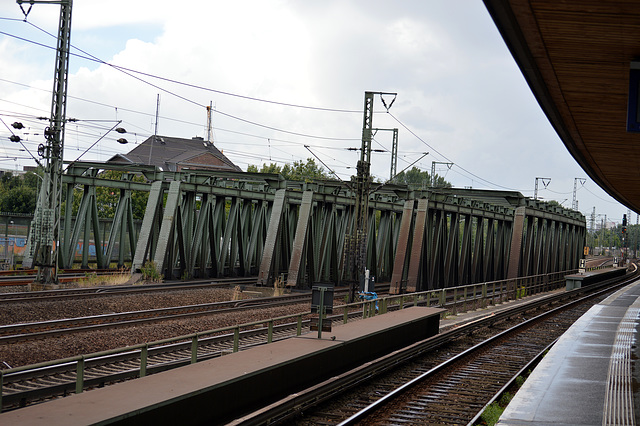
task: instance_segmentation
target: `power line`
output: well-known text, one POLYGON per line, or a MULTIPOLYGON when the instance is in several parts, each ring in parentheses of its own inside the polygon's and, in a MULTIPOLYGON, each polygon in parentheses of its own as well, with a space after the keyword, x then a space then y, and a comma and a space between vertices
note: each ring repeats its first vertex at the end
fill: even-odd
MULTIPOLYGON (((209 92, 241 99, 283 106, 297 108, 327 112, 346 113, 353 113, 362 114, 362 110, 358 110, 338 108, 321 107, 297 104, 278 101, 248 96, 226 91, 211 88, 156 75, 109 63, 83 50, 72 44, 73 48, 83 53, 88 56, 79 55, 72 52, 73 56, 98 63, 106 65, 125 73, 125 74, 132 73, 187 87, 209 92)), ((43 47, 53 50, 55 50, 55 47, 44 44, 8 33, 0 31, 1 34, 43 47)), ((28 24, 48 35, 55 38, 54 35, 25 19, 5 18, 0 18, 1 19, 26 22, 28 24)))
POLYGON ((404 128, 420 141, 439 155, 449 162, 454 163, 454 166, 462 170, 466 173, 474 177, 479 180, 499 188, 512 191, 517 191, 516 189, 505 187, 487 180, 467 170, 450 159, 443 154, 438 151, 433 147, 421 138, 414 132, 391 113, 387 111, 388 114, 395 120, 404 128))

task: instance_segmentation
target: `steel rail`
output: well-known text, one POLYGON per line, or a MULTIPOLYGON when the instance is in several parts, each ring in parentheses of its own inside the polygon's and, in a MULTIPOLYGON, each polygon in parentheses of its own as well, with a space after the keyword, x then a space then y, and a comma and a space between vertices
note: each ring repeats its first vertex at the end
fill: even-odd
MULTIPOLYGON (((104 352, 98 356, 87 355, 83 363, 83 369, 80 375, 78 368, 78 356, 59 361, 55 364, 43 363, 18 371, 1 375, 3 383, 2 410, 18 408, 38 400, 61 396, 128 379, 132 379, 201 361, 254 346, 292 337, 307 331, 309 326, 309 320, 303 318, 308 312, 296 315, 265 320, 239 326, 228 327, 215 331, 220 334, 208 337, 198 338, 207 333, 198 333, 178 339, 168 339, 148 344, 135 345, 125 352, 119 349, 104 352), (297 322, 290 322, 292 317, 298 318, 297 322), (79 375, 83 384, 77 384, 79 375), (281 324, 276 322, 289 320, 281 324), (239 329, 246 326, 246 330, 239 329)), ((349 319, 362 317, 362 311, 349 313, 349 319)), ((340 316, 334 316, 332 320, 338 320, 340 316)))
MULTIPOLYGON (((546 305, 551 305, 563 302, 570 298, 581 297, 586 293, 596 291, 600 294, 625 285, 636 280, 640 272, 634 264, 635 271, 627 275, 621 283, 612 285, 612 281, 620 281, 620 278, 612 279, 584 288, 546 296, 538 300, 514 307, 509 307, 499 310, 466 324, 462 324, 456 328, 445 331, 437 335, 367 363, 362 366, 318 384, 308 389, 297 392, 295 396, 275 403, 270 406, 244 416, 242 420, 234 423, 243 425, 268 424, 282 421, 295 416, 297 412, 306 411, 318 404, 326 401, 350 389, 371 378, 386 372, 404 363, 408 362, 445 344, 470 334, 479 329, 488 327, 523 313, 541 308, 546 305), (597 289, 607 287, 602 290, 597 289)), ((586 297, 597 297, 596 293, 586 297)))
POLYGON ((523 330, 529 329, 536 324, 541 322, 569 309, 601 295, 610 293, 613 289, 621 287, 630 283, 636 280, 635 276, 633 279, 626 279, 621 283, 616 285, 611 288, 604 289, 572 301, 525 321, 486 340, 472 347, 453 357, 415 378, 387 394, 339 424, 341 426, 352 425, 371 417, 384 406, 388 404, 392 401, 402 396, 416 385, 421 384, 455 364, 476 355, 480 351, 506 338, 510 335, 514 335, 523 330))
MULTIPOLYGON (((41 379, 42 383, 36 383, 21 379, 44 369, 52 370, 67 369, 56 373, 56 377, 66 380, 63 393, 71 392, 75 382, 75 392, 81 392, 89 386, 100 386, 111 380, 103 372, 100 378, 94 378, 88 373, 85 381, 84 368, 96 359, 102 359, 107 356, 131 356, 127 363, 129 373, 110 373, 115 377, 122 375, 133 377, 145 375, 147 368, 147 354, 156 350, 155 346, 172 344, 179 341, 190 341, 191 353, 191 362, 201 359, 201 347, 206 336, 233 332, 233 337, 226 336, 232 342, 229 351, 238 351, 240 346, 239 338, 245 327, 254 328, 262 323, 262 336, 257 338, 261 344, 276 339, 278 323, 293 318, 298 318, 295 334, 300 334, 303 324, 303 316, 309 312, 214 330, 123 348, 115 349, 99 353, 72 357, 60 360, 0 371, 0 389, 4 390, 0 396, 3 400, 2 406, 6 408, 10 403, 14 407, 25 404, 33 395, 47 392, 40 389, 43 385, 57 387, 48 383, 52 380, 49 376, 41 379), (30 383, 22 385, 25 381, 30 383)), ((468 292, 462 288, 431 291, 421 295, 426 300, 418 301, 418 295, 404 295, 387 298, 396 302, 387 304, 387 299, 382 299, 380 314, 387 310, 400 309, 410 305, 430 303, 429 294, 434 293, 441 294, 441 300, 451 306, 453 310, 465 305, 477 307, 475 287, 486 289, 486 285, 470 285, 474 290, 468 292), (466 300, 459 300, 455 297, 456 291, 459 296, 464 296, 466 300)), ((342 314, 345 323, 355 317, 365 318, 375 314, 374 303, 361 302, 357 304, 342 307, 346 314, 342 314), (362 310, 350 312, 346 310, 355 306, 360 306, 362 310)), ((481 291, 486 299, 480 306, 485 306, 487 301, 494 303, 496 299, 503 301, 506 294, 508 299, 520 297, 511 289, 499 284, 498 288, 503 294, 481 291)), ((543 286, 527 277, 525 281, 517 281, 534 293, 549 284, 547 279, 543 286)), ((501 317, 502 313, 497 314, 483 320, 496 323, 501 317)), ((473 325, 464 330, 458 330, 459 333, 468 333, 473 325)), ((335 316, 332 320, 339 321, 340 316, 335 316)), ((504 313, 507 317, 514 314, 512 309, 511 314, 504 313)), ((437 301, 435 295, 430 302, 437 301)), ((149 371, 155 367, 150 364, 149 371)), ((418 351, 424 351, 418 345, 418 351)), ((391 358, 398 356, 392 353, 391 358)))
POLYGON ((171 282, 159 284, 127 285, 99 286, 88 288, 49 290, 33 292, 0 293, 0 304, 24 302, 29 303, 29 302, 45 300, 62 300, 74 298, 88 298, 100 296, 107 296, 119 294, 133 294, 157 291, 165 291, 184 290, 214 287, 225 287, 237 285, 248 285, 257 283, 254 276, 249 278, 217 279, 210 279, 197 281, 183 282, 171 282))
POLYGON ((0 344, 7 344, 88 331, 100 329, 117 328, 154 322, 215 314, 223 314, 260 308, 260 309, 300 303, 310 300, 310 294, 297 294, 293 295, 237 301, 223 302, 136 311, 48 321, 0 326, 0 344))

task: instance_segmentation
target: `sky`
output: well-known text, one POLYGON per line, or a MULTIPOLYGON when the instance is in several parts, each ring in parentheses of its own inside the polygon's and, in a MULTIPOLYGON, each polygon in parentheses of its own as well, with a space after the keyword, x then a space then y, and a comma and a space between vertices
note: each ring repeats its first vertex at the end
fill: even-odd
MULTIPOLYGON (((373 128, 398 130, 398 172, 413 164, 429 173, 435 161, 436 172, 456 187, 516 191, 533 198, 537 177, 539 199, 555 200, 570 209, 575 185, 579 210, 586 216, 588 225, 595 206, 597 224, 605 219, 620 223, 627 209, 600 189, 571 157, 536 101, 481 0, 334 0, 312 1, 278 0, 192 0, 184 4, 166 0, 77 0, 73 3, 68 87, 67 118, 77 119, 66 125, 64 160, 105 161, 117 153, 126 153, 153 134, 186 138, 207 136, 207 106, 213 106, 212 131, 214 145, 243 170, 252 165, 292 163, 312 158, 346 181, 354 174, 359 152, 347 149, 361 146, 365 91, 397 93, 374 98, 373 128), (110 130, 116 127, 127 129, 125 136, 110 130), (123 145, 116 140, 123 137, 130 143, 123 145)), ((4 0, 0 6, 0 168, 14 170, 33 164, 50 116, 56 41, 60 6, 35 3, 26 17, 18 4, 4 0), (22 138, 24 146, 9 141, 12 132, 22 138), (26 128, 16 131, 9 124, 20 120, 26 128)), ((374 137, 372 159, 371 173, 381 182, 390 178, 392 131, 379 129, 374 137)), ((637 223, 637 215, 632 212, 629 223, 637 223)))

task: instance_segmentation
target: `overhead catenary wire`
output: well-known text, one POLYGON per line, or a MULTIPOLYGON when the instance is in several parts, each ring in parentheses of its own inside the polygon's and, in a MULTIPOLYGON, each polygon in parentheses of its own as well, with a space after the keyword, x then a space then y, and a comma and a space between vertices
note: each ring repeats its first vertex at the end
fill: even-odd
POLYGON ((391 113, 387 111, 387 113, 405 129, 420 141, 428 147, 434 151, 443 158, 449 162, 454 163, 454 166, 459 168, 466 173, 474 177, 479 180, 496 187, 499 188, 512 191, 517 191, 516 189, 510 188, 494 183, 483 178, 469 171, 453 161, 443 154, 436 150, 436 149, 421 138, 407 126, 391 113))
MULTIPOLYGON (((244 95, 222 90, 210 88, 165 77, 109 63, 83 50, 72 44, 71 46, 86 56, 71 52, 71 55, 98 63, 103 64, 118 70, 126 74, 131 73, 137 74, 167 82, 174 84, 231 97, 253 101, 295 108, 305 109, 328 112, 345 113, 355 113, 362 114, 362 110, 358 109, 332 108, 298 104, 272 100, 244 95)), ((43 47, 53 50, 55 50, 55 46, 51 46, 11 34, 6 32, 0 31, 1 34, 43 47)), ((9 18, 4 18, 0 17, 0 19, 18 21, 23 21, 53 38, 58 37, 33 23, 25 19, 9 18)))

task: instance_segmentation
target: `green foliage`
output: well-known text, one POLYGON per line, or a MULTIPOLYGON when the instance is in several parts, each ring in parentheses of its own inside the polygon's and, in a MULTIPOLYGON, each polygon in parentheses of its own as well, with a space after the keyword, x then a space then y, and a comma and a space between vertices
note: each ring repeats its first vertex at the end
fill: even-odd
POLYGON ((6 191, 2 190, 2 195, 0 195, 0 211, 12 213, 32 213, 35 211, 36 201, 36 190, 25 186, 17 186, 6 191))
MULTIPOLYGON (((395 183, 408 185, 416 189, 425 189, 431 186, 431 176, 427 171, 423 171, 414 166, 410 170, 401 172, 398 174, 394 180, 395 183)), ((448 182, 442 177, 436 174, 435 187, 442 188, 449 188, 452 186, 450 182, 448 182)))
POLYGON ((268 165, 265 163, 260 170, 256 165, 249 165, 247 168, 247 172, 260 173, 268 173, 281 174, 286 180, 305 181, 309 181, 315 179, 329 179, 331 178, 328 173, 311 158, 307 158, 306 162, 301 161, 295 161, 291 164, 286 164, 282 167, 281 167, 274 163, 268 165))
MULTIPOLYGON (((110 188, 98 185, 96 188, 96 201, 98 212, 98 216, 102 218, 113 218, 120 198, 120 190, 115 188, 110 188)), ((144 216, 149 193, 146 191, 132 191, 131 197, 133 217, 141 220, 144 216)), ((108 170, 99 174, 98 178, 110 180, 121 180, 124 172, 108 170)), ((80 188, 74 188, 73 207, 72 215, 76 215, 82 199, 83 193, 80 188)), ((144 176, 133 176, 130 181, 137 182, 145 182, 144 176)), ((63 214, 66 207, 63 201, 63 214)))
POLYGON ((504 410, 501 408, 497 402, 493 402, 484 411, 481 416, 481 424, 491 426, 495 425, 498 421, 501 415, 504 410))
MULTIPOLYGON (((618 248, 622 247, 623 234, 622 229, 622 225, 618 225, 610 229, 602 229, 592 230, 587 233, 586 244, 590 247, 618 248)), ((640 225, 634 225, 628 224, 625 235, 625 245, 631 250, 640 250, 640 225)), ((596 223, 597 227, 600 227, 600 223, 596 223)), ((587 218, 587 224, 589 224, 589 218, 587 218)))
POLYGON ((156 263, 153 261, 147 261, 141 268, 142 279, 146 281, 159 282, 163 279, 162 275, 157 272, 156 267, 156 263))
POLYGON ((499 403, 499 404, 501 407, 505 407, 509 404, 513 397, 509 392, 505 392, 501 397, 499 403))
POLYGON ((258 173, 266 173, 281 174, 282 172, 282 168, 277 165, 278 164, 272 163, 268 165, 265 163, 260 170, 258 167, 254 165, 249 165, 247 169, 247 172, 258 173))
POLYGON ((12 213, 24 213, 29 214, 34 212, 37 199, 37 190, 40 180, 34 173, 29 172, 23 175, 14 175, 10 172, 5 172, 0 178, 0 211, 12 213))

